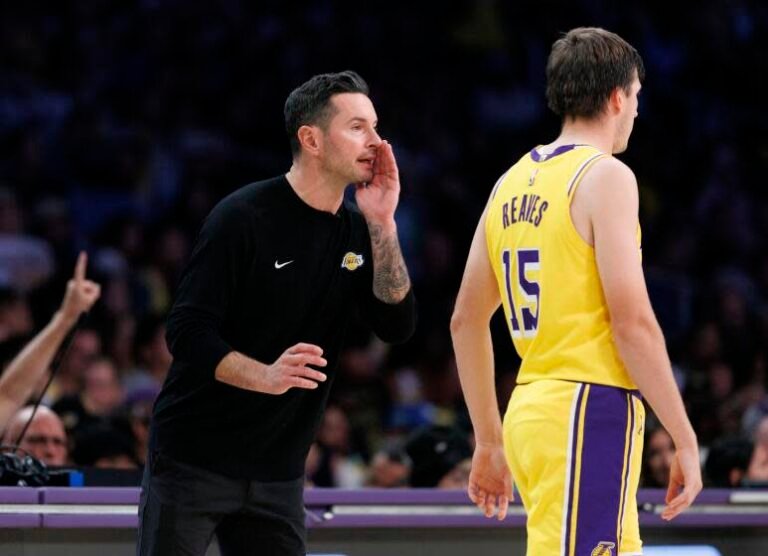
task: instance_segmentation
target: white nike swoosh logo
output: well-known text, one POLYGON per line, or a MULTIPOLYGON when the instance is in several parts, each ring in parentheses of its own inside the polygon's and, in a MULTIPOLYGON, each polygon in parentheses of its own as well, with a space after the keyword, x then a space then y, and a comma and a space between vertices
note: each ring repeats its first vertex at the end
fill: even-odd
POLYGON ((291 260, 290 260, 283 263, 280 263, 276 260, 274 264, 274 268, 276 269, 280 269, 293 262, 295 261, 291 260))

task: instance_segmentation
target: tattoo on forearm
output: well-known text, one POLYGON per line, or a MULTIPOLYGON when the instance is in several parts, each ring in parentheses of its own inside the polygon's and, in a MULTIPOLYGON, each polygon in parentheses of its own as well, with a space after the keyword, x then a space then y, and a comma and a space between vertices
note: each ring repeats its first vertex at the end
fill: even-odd
POLYGON ((392 304, 402 301, 410 288, 410 280, 400 247, 397 234, 384 234, 381 225, 369 225, 369 231, 371 239, 374 269, 373 290, 376 297, 382 301, 392 304))

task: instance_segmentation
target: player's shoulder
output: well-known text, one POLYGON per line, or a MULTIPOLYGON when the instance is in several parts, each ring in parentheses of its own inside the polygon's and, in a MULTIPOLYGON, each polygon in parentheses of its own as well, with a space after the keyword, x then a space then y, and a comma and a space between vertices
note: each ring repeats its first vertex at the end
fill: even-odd
POLYGON ((577 195, 598 195, 602 197, 609 193, 637 193, 637 181, 634 173, 628 165, 613 156, 604 156, 596 161, 583 177, 581 185, 577 191, 577 195))
POLYGON ((585 176, 585 180, 589 178, 595 180, 603 182, 608 181, 615 180, 622 183, 632 184, 636 184, 636 178, 634 173, 630 167, 624 162, 613 156, 610 155, 599 158, 585 176))

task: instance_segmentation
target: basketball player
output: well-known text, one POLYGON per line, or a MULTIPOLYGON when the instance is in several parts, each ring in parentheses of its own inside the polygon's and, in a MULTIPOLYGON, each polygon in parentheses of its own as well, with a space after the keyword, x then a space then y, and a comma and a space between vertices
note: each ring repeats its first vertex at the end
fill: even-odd
POLYGON ((577 28, 555 41, 547 63, 547 97, 550 108, 563 119, 559 138, 526 154, 498 180, 476 230, 451 325, 460 376, 477 438, 468 491, 471 499, 490 517, 497 508, 501 520, 512 496, 513 476, 527 513, 528 555, 641 555, 636 499, 642 448, 644 412, 640 392, 648 401, 677 445, 662 517, 669 521, 690 505, 701 488, 698 445, 672 375, 663 337, 648 299, 641 263, 637 184, 631 169, 611 155, 625 151, 635 118, 644 67, 636 50, 615 34, 596 28, 577 28), (523 361, 503 422, 497 409, 489 319, 502 303, 513 342, 523 361))
POLYGON ((415 311, 411 285, 399 245, 394 216, 401 188, 392 147, 376 132, 377 118, 365 81, 354 72, 317 75, 290 93, 285 105, 285 120, 294 159, 288 173, 243 187, 220 202, 208 216, 183 277, 166 328, 173 364, 154 408, 147 465, 142 487, 138 549, 139 555, 203 555, 215 533, 223 556, 259 554, 305 555, 303 492, 305 461, 326 404, 341 346, 351 317, 359 311, 383 341, 405 341, 414 331, 415 311), (354 183, 358 211, 344 202, 344 190, 354 183))

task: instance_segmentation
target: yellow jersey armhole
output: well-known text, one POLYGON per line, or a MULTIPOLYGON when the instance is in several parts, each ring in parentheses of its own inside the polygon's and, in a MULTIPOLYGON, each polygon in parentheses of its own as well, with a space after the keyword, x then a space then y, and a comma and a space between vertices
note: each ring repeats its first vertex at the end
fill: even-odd
POLYGON ((497 181, 494 186, 491 193, 490 198, 491 202, 494 199, 498 189, 509 172, 509 169, 503 173, 497 181))
POLYGON ((485 210, 484 209, 485 220, 483 224, 486 237, 486 246, 489 259, 492 259, 493 253, 493 247, 490 242, 494 236, 489 229, 490 215, 494 211, 495 207, 494 203, 495 197, 504 180, 511 169, 507 169, 498 179, 493 188, 485 210))
POLYGON ((569 224, 569 228, 576 239, 578 244, 590 250, 595 249, 581 235, 577 229, 573 221, 570 209, 575 193, 584 177, 592 166, 600 160, 609 156, 609 155, 599 152, 584 161, 577 169, 568 183, 566 193, 568 201, 567 204, 567 219, 569 224))

